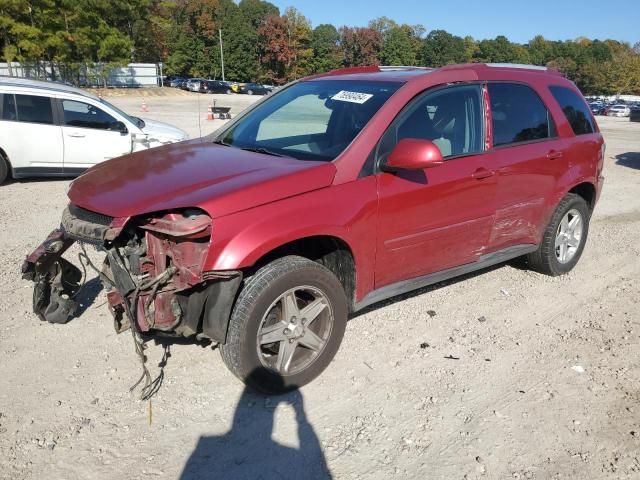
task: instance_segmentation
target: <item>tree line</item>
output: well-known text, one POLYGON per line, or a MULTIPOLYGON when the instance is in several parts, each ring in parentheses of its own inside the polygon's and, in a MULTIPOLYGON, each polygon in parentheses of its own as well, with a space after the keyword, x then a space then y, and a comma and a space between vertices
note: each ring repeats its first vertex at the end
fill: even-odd
POLYGON ((222 30, 226 78, 241 81, 256 80, 279 85, 303 76, 336 68, 366 65, 420 65, 433 67, 466 62, 507 62, 545 65, 559 70, 578 85, 585 94, 640 94, 640 42, 634 45, 614 40, 592 40, 585 37, 564 41, 552 41, 538 35, 525 44, 513 43, 504 36, 482 40, 454 35, 444 30, 427 31, 423 25, 399 24, 386 16, 371 20, 367 27, 336 26, 322 23, 313 29, 311 23, 297 8, 289 7, 282 13, 275 5, 263 0, 167 0, 0 0, 0 53, 5 61, 35 62, 44 61, 62 64, 67 68, 90 62, 100 62, 119 65, 131 62, 163 62, 167 74, 221 78, 219 30, 222 30))

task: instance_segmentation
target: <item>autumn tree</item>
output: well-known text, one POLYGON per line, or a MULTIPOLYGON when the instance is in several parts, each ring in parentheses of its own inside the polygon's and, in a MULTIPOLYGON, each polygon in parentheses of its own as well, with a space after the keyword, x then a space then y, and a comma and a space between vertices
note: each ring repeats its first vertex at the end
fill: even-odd
POLYGON ((380 52, 382 45, 382 37, 380 33, 370 28, 349 27, 345 26, 340 28, 340 44, 343 51, 343 65, 348 66, 379 65, 380 52))

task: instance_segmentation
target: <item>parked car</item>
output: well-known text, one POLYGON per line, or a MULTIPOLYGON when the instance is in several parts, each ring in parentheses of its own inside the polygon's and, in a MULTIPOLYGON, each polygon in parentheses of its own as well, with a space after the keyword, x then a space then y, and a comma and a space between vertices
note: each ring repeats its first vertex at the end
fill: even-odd
POLYGON ((255 83, 247 83, 240 86, 239 93, 251 95, 264 95, 269 94, 271 90, 261 84, 255 83))
POLYGON ((56 83, 9 77, 0 77, 0 184, 10 175, 15 178, 38 176, 67 176, 76 174, 100 162, 132 152, 187 139, 187 134, 176 127, 156 121, 131 116, 103 99, 79 89, 56 83))
POLYGON ((201 83, 201 92, 206 93, 231 94, 232 90, 230 86, 225 82, 218 80, 209 80, 201 83))
POLYGON ((186 83, 186 89, 193 92, 202 92, 204 91, 202 87, 203 83, 207 81, 207 79, 201 78, 190 78, 186 83))
POLYGON ((238 82, 232 81, 225 81, 225 82, 231 89, 233 93, 239 93, 240 84, 238 82))
POLYGON ((181 77, 171 77, 173 78, 168 78, 166 83, 164 84, 166 85, 175 88, 179 88, 186 80, 185 78, 181 77))
POLYGON ((628 106, 620 104, 615 105, 611 106, 606 109, 606 115, 614 117, 628 117, 630 114, 630 110, 628 106))
POLYGON ((640 122, 640 106, 638 106, 633 108, 632 108, 630 112, 630 121, 635 122, 640 122))
POLYGON ((150 152, 140 152, 98 165, 74 181, 68 192, 70 203, 62 216, 62 224, 25 260, 23 276, 36 282, 33 306, 40 319, 64 324, 75 310, 81 272, 61 256, 77 240, 96 245, 106 256, 102 278, 117 332, 131 328, 136 338, 166 335, 207 338, 219 343, 223 361, 234 374, 255 389, 268 392, 288 390, 311 381, 326 368, 340 346, 349 313, 403 293, 522 256, 530 268, 554 277, 571 271, 584 251, 590 219, 603 184, 604 142, 589 108, 576 86, 556 72, 541 67, 475 64, 431 69, 399 67, 361 67, 303 79, 259 102, 225 125, 208 142, 192 141, 150 152))
POLYGON ((590 109, 593 114, 596 115, 600 114, 600 113, 604 108, 604 104, 600 102, 594 102, 589 104, 590 109))

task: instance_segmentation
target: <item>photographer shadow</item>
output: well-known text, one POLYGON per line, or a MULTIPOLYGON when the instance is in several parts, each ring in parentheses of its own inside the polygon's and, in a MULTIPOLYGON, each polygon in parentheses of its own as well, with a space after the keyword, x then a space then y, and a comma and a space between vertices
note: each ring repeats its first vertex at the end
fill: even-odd
POLYGON ((217 436, 201 437, 182 471, 180 480, 234 480, 245 479, 249 480, 290 479, 332 479, 316 433, 306 417, 302 394, 297 390, 279 396, 269 397, 274 403, 265 405, 267 399, 246 387, 236 405, 232 427, 227 433, 217 436), (275 442, 272 437, 276 407, 281 403, 290 405, 295 411, 299 448, 293 448, 275 442))

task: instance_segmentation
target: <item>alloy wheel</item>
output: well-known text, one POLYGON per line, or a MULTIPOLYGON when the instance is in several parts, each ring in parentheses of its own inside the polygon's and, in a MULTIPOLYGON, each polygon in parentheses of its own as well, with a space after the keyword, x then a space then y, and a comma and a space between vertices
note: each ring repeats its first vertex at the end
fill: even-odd
POLYGON ((325 347, 331 334, 334 318, 331 306, 325 294, 316 287, 306 286, 301 286, 286 291, 271 304, 262 319, 257 334, 257 351, 259 359, 263 366, 277 372, 281 375, 293 375, 309 367, 318 357, 325 347))

